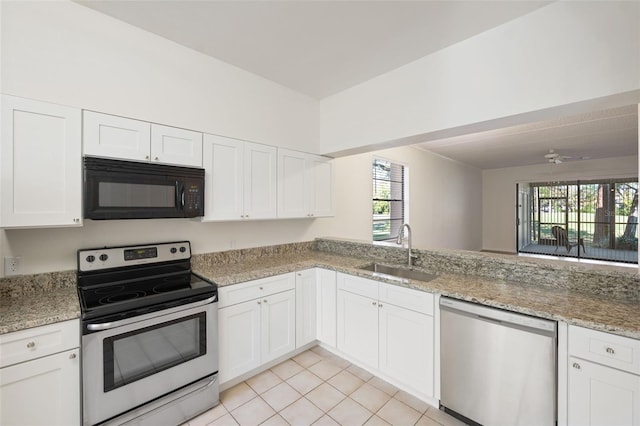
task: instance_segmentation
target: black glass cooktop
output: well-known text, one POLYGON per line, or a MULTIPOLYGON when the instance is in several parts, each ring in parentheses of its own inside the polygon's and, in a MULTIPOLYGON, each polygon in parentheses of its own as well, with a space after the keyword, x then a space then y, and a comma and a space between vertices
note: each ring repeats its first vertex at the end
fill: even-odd
POLYGON ((130 271, 126 274, 119 273, 115 275, 102 274, 90 277, 85 277, 79 281, 78 292, 81 305, 83 319, 111 316, 110 320, 128 317, 206 299, 217 294, 217 285, 189 271, 175 271, 168 273, 164 270, 159 271, 154 269, 141 275, 138 271, 130 271))

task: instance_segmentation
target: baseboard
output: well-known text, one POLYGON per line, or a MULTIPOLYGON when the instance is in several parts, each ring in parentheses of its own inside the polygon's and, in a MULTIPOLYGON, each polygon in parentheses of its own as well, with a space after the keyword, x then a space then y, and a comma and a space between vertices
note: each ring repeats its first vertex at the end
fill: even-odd
POLYGON ((219 388, 221 392, 230 388, 281 363, 309 349, 318 345, 319 341, 313 341, 298 348, 291 352, 262 365, 241 375, 220 384, 219 388))

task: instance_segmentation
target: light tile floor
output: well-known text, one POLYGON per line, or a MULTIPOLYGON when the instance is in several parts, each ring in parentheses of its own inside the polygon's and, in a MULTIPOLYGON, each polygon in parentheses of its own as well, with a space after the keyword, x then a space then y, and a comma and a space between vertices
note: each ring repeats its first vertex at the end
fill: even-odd
POLYGON ((364 425, 371 426, 386 425, 409 426, 462 426, 461 422, 358 367, 317 346, 294 357, 223 392, 220 398, 221 404, 189 422, 188 426, 278 426, 282 425, 303 426, 311 425, 318 426, 355 426, 364 425))

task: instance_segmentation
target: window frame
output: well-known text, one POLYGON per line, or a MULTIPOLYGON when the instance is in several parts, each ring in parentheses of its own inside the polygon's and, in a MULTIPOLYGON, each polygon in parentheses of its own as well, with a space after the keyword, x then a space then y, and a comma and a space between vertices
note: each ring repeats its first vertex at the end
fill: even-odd
POLYGON ((372 211, 370 216, 371 224, 371 238, 373 244, 399 246, 396 242, 397 233, 394 234, 390 231, 388 238, 376 240, 373 232, 374 216, 373 210, 374 194, 374 183, 375 179, 373 171, 374 165, 377 162, 385 162, 402 167, 402 199, 401 199, 403 208, 402 223, 400 223, 400 227, 405 223, 409 223, 409 166, 404 162, 399 161, 379 156, 374 156, 371 160, 370 164, 371 180, 371 195, 370 199, 372 203, 372 211))

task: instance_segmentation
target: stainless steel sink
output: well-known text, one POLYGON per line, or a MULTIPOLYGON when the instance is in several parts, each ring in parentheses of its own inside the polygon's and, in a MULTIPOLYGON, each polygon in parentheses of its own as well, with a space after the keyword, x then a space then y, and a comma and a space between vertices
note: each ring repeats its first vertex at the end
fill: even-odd
POLYGON ((437 275, 416 270, 390 266, 374 263, 361 268, 361 269, 371 271, 377 274, 387 276, 391 278, 402 279, 410 279, 428 282, 438 277, 437 275))

